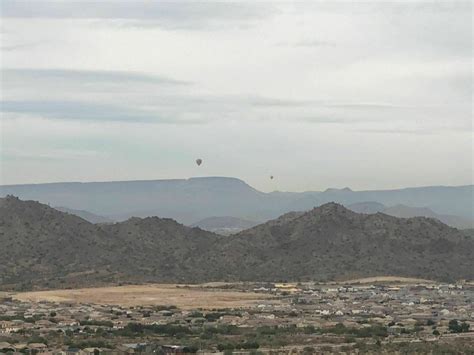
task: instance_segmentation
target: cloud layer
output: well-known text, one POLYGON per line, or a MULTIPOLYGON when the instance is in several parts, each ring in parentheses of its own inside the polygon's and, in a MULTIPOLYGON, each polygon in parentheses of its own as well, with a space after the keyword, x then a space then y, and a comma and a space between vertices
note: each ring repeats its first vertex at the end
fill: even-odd
POLYGON ((263 189, 299 190, 343 186, 366 188, 432 184, 464 184, 472 182, 472 3, 467 1, 393 3, 379 2, 254 3, 246 2, 122 2, 102 1, 82 3, 78 1, 28 2, 2 1, 1 49, 2 53, 2 179, 4 183, 74 180, 79 165, 83 180, 103 180, 133 178, 184 177, 197 174, 238 176, 263 189), (208 163, 198 172, 191 163, 197 153, 208 163), (270 173, 280 177, 271 183, 265 178, 270 173))

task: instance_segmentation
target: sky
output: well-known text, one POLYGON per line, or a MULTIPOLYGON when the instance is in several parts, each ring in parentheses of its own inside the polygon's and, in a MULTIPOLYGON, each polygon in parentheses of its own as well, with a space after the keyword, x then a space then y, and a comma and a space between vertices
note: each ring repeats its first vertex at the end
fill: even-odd
POLYGON ((2 1, 0 30, 1 104, 0 184, 13 184, 70 181, 106 181, 182 178, 201 176, 230 176, 240 178, 261 191, 299 191, 349 187, 356 190, 435 185, 464 185, 473 183, 472 58, 472 1, 368 1, 262 2, 128 1, 2 1), (196 158, 203 158, 202 166, 195 165, 196 158))

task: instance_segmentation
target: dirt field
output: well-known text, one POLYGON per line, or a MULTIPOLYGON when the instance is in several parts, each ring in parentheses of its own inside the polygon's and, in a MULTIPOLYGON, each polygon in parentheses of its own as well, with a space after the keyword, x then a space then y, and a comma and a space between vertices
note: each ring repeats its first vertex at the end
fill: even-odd
POLYGON ((386 282, 389 283, 401 283, 405 284, 416 283, 435 283, 434 281, 425 279, 413 278, 402 277, 392 276, 378 276, 376 277, 371 277, 356 279, 349 280, 340 282, 340 283, 345 284, 350 284, 359 283, 361 284, 386 282))
POLYGON ((198 308, 209 309, 216 308, 249 307, 264 302, 277 302, 266 295, 260 294, 234 291, 208 290, 199 287, 185 288, 172 284, 155 284, 153 285, 134 285, 111 287, 90 288, 67 290, 58 290, 18 293, 13 295, 14 299, 37 302, 41 301, 60 302, 87 303, 130 306, 139 305, 173 305, 183 309, 193 309, 198 308))

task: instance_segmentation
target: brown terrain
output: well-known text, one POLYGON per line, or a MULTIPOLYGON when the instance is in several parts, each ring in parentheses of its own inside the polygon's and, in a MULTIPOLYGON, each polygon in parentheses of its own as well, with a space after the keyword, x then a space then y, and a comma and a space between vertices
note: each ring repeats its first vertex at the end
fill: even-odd
POLYGON ((66 290, 59 290, 28 292, 15 294, 12 298, 23 301, 36 302, 45 301, 58 303, 63 302, 119 305, 122 306, 171 305, 176 306, 181 309, 194 309, 243 308, 252 307, 263 301, 267 301, 273 299, 269 295, 247 292, 208 289, 201 287, 191 287, 183 285, 169 284, 155 284, 151 285, 134 285, 111 287, 89 288, 66 290))
POLYGON ((370 215, 355 213, 336 203, 328 203, 305 213, 291 213, 226 238, 197 228, 187 227, 173 220, 155 217, 133 218, 121 223, 96 225, 70 214, 64 213, 34 201, 22 201, 12 196, 0 200, 0 285, 5 290, 20 290, 87 287, 123 284, 152 283, 200 283, 214 281, 328 281, 354 279, 381 275, 420 278, 447 281, 462 279, 474 280, 474 239, 434 219, 422 217, 412 218, 398 218, 379 213, 370 215))

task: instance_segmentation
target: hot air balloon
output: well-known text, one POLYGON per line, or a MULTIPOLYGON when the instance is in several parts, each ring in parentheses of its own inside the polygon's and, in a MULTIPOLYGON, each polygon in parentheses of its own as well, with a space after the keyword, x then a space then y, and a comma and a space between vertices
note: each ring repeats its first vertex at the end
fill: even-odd
POLYGON ((196 163, 199 167, 202 163, 202 159, 198 158, 197 160, 196 158, 196 163))
POLYGON ((274 175, 270 176, 270 179, 273 180, 274 176, 272 176, 274 175))

